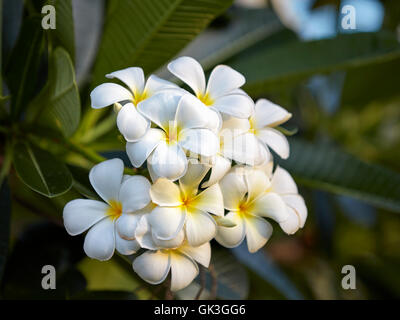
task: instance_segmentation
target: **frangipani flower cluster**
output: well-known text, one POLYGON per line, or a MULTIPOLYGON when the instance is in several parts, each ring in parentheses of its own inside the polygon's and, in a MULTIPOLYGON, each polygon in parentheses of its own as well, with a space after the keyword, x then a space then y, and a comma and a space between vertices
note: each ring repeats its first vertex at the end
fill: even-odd
POLYGON ((169 71, 188 85, 194 92, 189 92, 167 81, 150 74, 146 82, 141 68, 133 67, 111 73, 106 77, 120 79, 127 87, 113 83, 103 83, 91 92, 92 108, 101 108, 114 105, 118 113, 117 126, 126 140, 126 151, 132 165, 137 168, 146 165, 150 177, 124 175, 124 165, 121 159, 107 160, 94 166, 89 173, 89 179, 94 189, 102 200, 86 199, 73 200, 66 205, 63 213, 66 230, 71 236, 87 232, 84 243, 84 250, 89 257, 100 260, 109 260, 116 250, 123 255, 133 255, 133 271, 150 284, 160 284, 170 275, 172 291, 179 290, 189 285, 199 273, 199 264, 208 267, 211 256, 210 241, 214 239, 227 248, 235 247, 246 241, 249 252, 255 252, 264 246, 272 234, 272 226, 268 219, 273 220, 288 234, 292 234, 304 226, 307 216, 307 209, 294 181, 288 172, 278 166, 274 170, 270 148, 283 158, 289 157, 289 145, 285 136, 275 128, 292 117, 286 110, 263 98, 255 102, 240 88, 245 82, 245 77, 228 66, 220 65, 212 70, 207 85, 202 66, 191 57, 181 57, 168 64, 169 71))

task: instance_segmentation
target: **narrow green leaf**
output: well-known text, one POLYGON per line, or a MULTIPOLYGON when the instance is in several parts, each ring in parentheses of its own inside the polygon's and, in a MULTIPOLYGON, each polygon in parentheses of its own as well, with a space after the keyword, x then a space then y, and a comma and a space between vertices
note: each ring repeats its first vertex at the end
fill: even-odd
POLYGON ((355 197, 376 206, 399 212, 400 212, 400 174, 386 168, 376 165, 366 163, 347 153, 326 144, 313 144, 297 139, 290 140, 291 150, 291 156, 286 160, 278 160, 279 164, 288 170, 296 179, 300 183, 310 187, 355 197))
POLYGON ((56 22, 57 26, 55 30, 48 30, 52 35, 52 43, 53 47, 61 46, 68 52, 70 56, 72 61, 75 61, 75 54, 74 31, 74 23, 73 18, 72 5, 71 0, 53 0, 49 2, 49 3, 54 5, 57 14, 56 18, 56 22))
POLYGON ((368 64, 393 60, 400 56, 400 46, 394 35, 384 32, 378 33, 369 33, 341 35, 335 38, 306 42, 293 42, 275 48, 255 51, 250 55, 237 59, 233 59, 230 65, 234 68, 246 75, 246 84, 244 88, 252 95, 258 95, 267 92, 270 87, 281 85, 288 82, 301 80, 314 74, 331 72, 337 70, 346 70, 368 64))
POLYGON ((148 73, 153 72, 174 56, 196 36, 218 15, 231 5, 232 0, 134 0, 130 1, 110 0, 109 9, 105 24, 104 33, 94 71, 94 81, 96 85, 102 81, 107 73, 120 69, 132 66, 140 66, 148 73))
POLYGON ((207 30, 201 34, 184 49, 180 54, 194 57, 200 62, 205 70, 231 57, 249 47, 278 32, 284 28, 274 13, 269 9, 239 9, 234 7, 229 11, 231 20, 227 27, 211 29, 207 30))
POLYGON ((240 246, 231 249, 231 251, 240 262, 254 272, 274 287, 288 299, 303 299, 303 297, 296 287, 286 275, 274 261, 269 257, 267 253, 260 250, 254 253, 249 253, 246 242, 242 242, 240 246))
POLYGON ((67 137, 71 135, 76 129, 80 120, 80 101, 79 94, 75 78, 74 69, 70 58, 68 54, 63 48, 59 47, 54 52, 50 64, 48 81, 45 87, 39 95, 34 100, 29 107, 27 113, 27 118, 29 122, 37 121, 44 126, 59 130, 67 137))
POLYGON ((195 298, 203 283, 205 285, 200 298, 208 299, 212 298, 212 291, 216 289, 216 297, 221 299, 238 300, 246 299, 249 293, 249 282, 246 270, 232 254, 228 250, 219 248, 213 248, 210 266, 208 269, 202 268, 201 272, 205 274, 200 274, 190 286, 177 292, 179 299, 191 299, 195 298), (212 268, 215 277, 213 278, 210 268, 212 268))
POLYGON ((44 45, 43 29, 41 27, 41 21, 37 18, 29 18, 24 20, 17 43, 13 50, 6 68, 6 72, 5 77, 12 96, 11 107, 11 113, 14 118, 18 117, 31 100, 37 90, 39 74, 38 74, 41 56, 44 45))
POLYGON ((13 153, 14 155, 14 167, 20 179, 30 188, 39 193, 48 197, 53 197, 58 196, 68 191, 72 185, 72 176, 64 164, 48 152, 38 148, 27 142, 17 142, 14 147, 13 153))

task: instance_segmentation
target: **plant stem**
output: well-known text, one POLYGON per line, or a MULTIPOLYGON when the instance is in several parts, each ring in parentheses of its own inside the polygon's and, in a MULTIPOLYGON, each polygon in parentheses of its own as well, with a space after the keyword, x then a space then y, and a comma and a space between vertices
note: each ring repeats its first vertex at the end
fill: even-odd
POLYGON ((201 286, 195 298, 195 300, 199 300, 202 293, 205 287, 205 274, 204 270, 202 266, 199 267, 200 277, 200 284, 201 286))
POLYGON ((94 163, 98 163, 103 161, 107 159, 106 158, 101 156, 95 152, 73 141, 66 139, 65 142, 68 148, 71 150, 83 155, 86 158, 90 161, 94 163))
POLYGON ((210 299, 212 300, 216 299, 217 293, 218 282, 217 281, 217 276, 213 265, 211 264, 209 267, 209 271, 211 275, 212 279, 212 283, 211 290, 210 299))

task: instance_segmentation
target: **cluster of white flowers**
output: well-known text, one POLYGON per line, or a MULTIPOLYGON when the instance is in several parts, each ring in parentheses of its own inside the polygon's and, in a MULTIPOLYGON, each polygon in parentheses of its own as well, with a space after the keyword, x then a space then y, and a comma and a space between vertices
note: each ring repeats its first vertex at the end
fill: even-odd
POLYGON ((221 245, 230 248, 237 246, 246 238, 249 251, 254 252, 263 247, 272 234, 272 226, 265 218, 274 219, 286 233, 292 234, 304 225, 307 215, 307 210, 303 199, 298 193, 297 186, 288 172, 278 166, 274 171, 269 147, 273 149, 281 158, 289 157, 289 145, 284 135, 274 128, 290 118, 291 113, 263 98, 255 102, 240 88, 245 82, 244 76, 227 66, 219 65, 211 72, 207 85, 202 67, 197 61, 189 57, 181 57, 168 64, 169 71, 184 82, 193 90, 194 95, 172 83, 151 75, 146 82, 141 68, 133 67, 111 73, 107 77, 120 79, 128 88, 114 83, 103 83, 91 92, 92 108, 99 108, 114 105, 118 111, 117 126, 127 141, 126 150, 133 167, 140 167, 147 161, 147 166, 152 182, 140 175, 124 175, 124 165, 121 159, 113 159, 102 162, 91 169, 89 176, 93 188, 104 201, 81 199, 73 200, 65 206, 63 214, 65 227, 69 234, 76 235, 88 231, 84 243, 84 250, 89 257, 101 260, 109 260, 113 255, 115 250, 124 255, 138 254, 133 261, 133 270, 147 282, 154 284, 163 282, 171 270, 171 289, 175 291, 183 288, 190 284, 199 272, 197 262, 208 268, 211 255, 210 241, 215 238, 221 245))

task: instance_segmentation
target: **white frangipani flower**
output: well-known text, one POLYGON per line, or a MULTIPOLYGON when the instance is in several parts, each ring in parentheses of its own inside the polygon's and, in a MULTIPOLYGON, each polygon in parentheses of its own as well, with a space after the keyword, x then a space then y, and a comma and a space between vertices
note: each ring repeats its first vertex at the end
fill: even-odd
POLYGON ((92 107, 96 109, 101 108, 125 101, 129 101, 118 110, 117 121, 117 125, 119 130, 127 141, 136 141, 142 137, 147 131, 151 124, 138 110, 139 105, 155 94, 164 90, 173 90, 177 92, 182 91, 179 87, 168 81, 161 79, 154 75, 150 75, 146 83, 142 68, 131 67, 122 70, 116 71, 105 76, 110 79, 116 78, 125 83, 129 90, 123 86, 113 83, 104 83, 96 87, 90 94, 92 107))
POLYGON ((292 114, 288 112, 283 108, 265 99, 259 99, 255 105, 254 113, 252 115, 249 120, 250 127, 250 131, 257 137, 267 154, 269 154, 268 147, 272 148, 281 158, 286 159, 289 157, 289 144, 285 135, 273 128, 285 122, 291 118, 292 114))
POLYGON ((262 168, 271 179, 271 184, 267 191, 278 194, 286 204, 287 210, 289 215, 288 219, 280 223, 282 230, 288 234, 294 234, 298 229, 303 228, 307 218, 307 209, 303 197, 298 192, 297 185, 289 173, 284 169, 279 166, 278 165, 273 173, 272 172, 273 163, 271 162, 262 168))
POLYGON ((223 154, 225 158, 232 159, 239 163, 246 164, 252 166, 259 166, 271 160, 271 155, 268 147, 270 147, 281 157, 285 159, 289 156, 289 145, 285 136, 280 132, 273 128, 288 120, 292 116, 286 110, 264 99, 259 99, 255 106, 255 110, 249 119, 241 119, 233 117, 224 117, 220 134, 224 139, 223 154))
POLYGON ((250 252, 255 252, 265 245, 272 233, 272 225, 261 217, 271 218, 279 223, 286 221, 289 217, 285 204, 281 197, 277 194, 272 192, 266 193, 271 184, 266 174, 261 170, 248 167, 236 166, 219 182, 224 199, 224 206, 229 212, 225 217, 237 225, 232 227, 218 226, 218 231, 216 239, 222 245, 230 248, 238 246, 246 237, 247 245, 250 252))
POLYGON ((158 284, 163 282, 171 270, 171 290, 176 291, 184 288, 190 284, 195 279, 199 272, 198 266, 196 261, 205 267, 209 266, 211 255, 211 250, 209 242, 197 247, 191 247, 186 243, 174 249, 160 249, 156 251, 147 251, 136 258, 133 262, 133 270, 143 279, 152 284, 158 284))
POLYGON ((206 87, 206 82, 204 72, 199 62, 190 57, 184 56, 174 60, 168 64, 168 70, 177 77, 190 86, 197 98, 205 105, 223 113, 239 118, 248 118, 252 113, 254 106, 252 99, 242 92, 238 90, 245 82, 244 76, 230 67, 225 65, 219 65, 214 68, 211 73, 206 87))
POLYGON ((185 176, 179 180, 179 186, 171 181, 164 178, 158 179, 152 186, 150 192, 152 201, 158 205, 151 213, 148 217, 148 221, 151 227, 154 238, 162 240, 170 240, 175 238, 183 228, 188 242, 190 246, 198 246, 211 240, 216 235, 216 222, 209 213, 218 216, 223 216, 224 212, 222 193, 218 184, 213 185, 200 192, 198 191, 198 187, 201 181, 207 173, 209 168, 199 164, 190 164, 187 172, 185 176))
POLYGON ((261 164, 265 162, 265 155, 261 149, 265 149, 260 144, 257 138, 253 133, 249 131, 249 123, 247 119, 240 119, 223 115, 223 124, 219 134, 220 147, 218 153, 206 162, 212 165, 211 174, 209 180, 203 184, 203 187, 216 183, 228 172, 231 167, 232 160, 236 161, 237 163, 246 164, 251 166, 261 164))
POLYGON ((148 158, 147 162, 154 174, 159 177, 164 177, 171 180, 176 180, 185 174, 187 168, 188 162, 185 151, 188 151, 209 157, 215 155, 218 150, 218 138, 214 132, 209 128, 208 123, 210 117, 215 117, 215 113, 206 107, 190 94, 181 95, 171 92, 164 91, 146 100, 146 104, 139 105, 139 111, 161 128, 150 128, 143 138, 136 142, 129 142, 126 146, 126 150, 130 160, 135 167, 140 167, 148 158))
POLYGON ((70 235, 77 235, 89 230, 85 238, 84 245, 84 251, 89 257, 101 260, 107 260, 111 258, 116 248, 122 254, 133 254, 140 248, 139 244, 133 240, 126 240, 120 237, 116 230, 116 223, 122 215, 128 212, 135 212, 144 208, 150 203, 150 199, 149 190, 151 185, 147 179, 141 176, 133 176, 129 178, 123 178, 124 165, 121 159, 111 159, 103 162, 93 167, 90 172, 89 179, 93 187, 97 193, 105 202, 87 199, 76 199, 68 202, 64 208, 63 214, 64 224, 67 231, 70 235))

